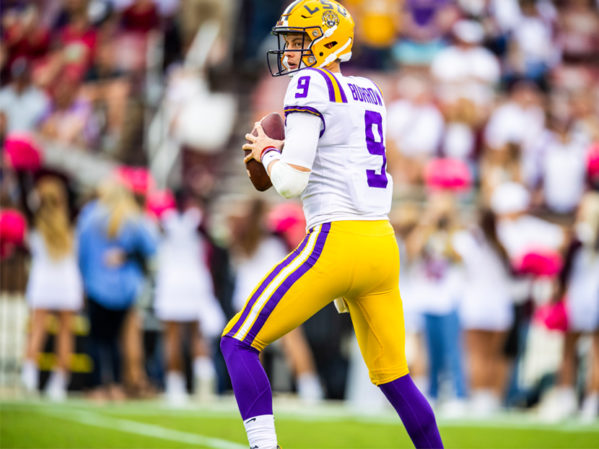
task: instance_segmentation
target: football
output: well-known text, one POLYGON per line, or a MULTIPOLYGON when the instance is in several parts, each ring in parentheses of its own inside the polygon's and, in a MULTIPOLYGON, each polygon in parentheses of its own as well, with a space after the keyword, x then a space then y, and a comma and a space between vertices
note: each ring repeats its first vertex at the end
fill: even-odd
MULTIPOLYGON (((259 162, 254 159, 250 159, 246 164, 246 170, 253 185, 258 191, 264 191, 268 189, 273 185, 262 163, 259 162)), ((277 140, 284 140, 284 122, 280 114, 274 112, 265 116, 260 122, 266 135, 277 140)), ((244 150, 244 157, 251 152, 248 150, 244 150)), ((251 134, 257 135, 257 133, 254 129, 251 134)))

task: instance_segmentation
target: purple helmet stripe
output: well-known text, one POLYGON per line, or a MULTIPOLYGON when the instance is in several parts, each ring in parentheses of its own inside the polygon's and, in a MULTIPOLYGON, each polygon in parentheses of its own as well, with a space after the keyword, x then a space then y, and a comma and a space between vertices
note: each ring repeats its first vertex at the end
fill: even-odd
POLYGON ((261 311, 255 322, 242 342, 250 345, 256 336, 262 328, 266 320, 270 315, 280 300, 296 281, 300 279, 318 260, 322 252, 331 227, 331 223, 324 223, 313 250, 305 262, 300 265, 296 270, 287 277, 275 291, 268 300, 261 311))
POLYGON ((227 334, 227 336, 233 337, 236 332, 238 331, 250 312, 253 305, 267 287, 280 272, 296 258, 297 258, 305 247, 308 241, 310 233, 312 232, 313 228, 312 228, 302 241, 298 247, 273 269, 260 285, 245 306, 239 319, 227 334))

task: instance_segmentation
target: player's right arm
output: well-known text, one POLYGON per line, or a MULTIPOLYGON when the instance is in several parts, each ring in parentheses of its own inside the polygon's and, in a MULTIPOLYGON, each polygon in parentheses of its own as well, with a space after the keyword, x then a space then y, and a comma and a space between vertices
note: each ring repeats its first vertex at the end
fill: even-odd
POLYGON ((324 133, 325 125, 323 110, 329 100, 329 89, 322 75, 314 70, 305 70, 293 78, 289 84, 285 98, 285 114, 286 118, 284 152, 281 153, 280 148, 275 142, 269 142, 260 126, 255 126, 259 136, 246 135, 251 144, 247 144, 242 148, 252 150, 254 158, 262 162, 277 192, 286 198, 298 197, 304 191, 308 183, 320 136, 324 133))

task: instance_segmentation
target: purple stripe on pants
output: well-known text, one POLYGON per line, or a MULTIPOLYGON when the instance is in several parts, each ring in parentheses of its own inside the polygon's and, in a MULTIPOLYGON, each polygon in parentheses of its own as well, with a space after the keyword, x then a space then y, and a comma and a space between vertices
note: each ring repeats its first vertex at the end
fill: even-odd
POLYGON ((243 342, 250 345, 263 326, 265 322, 281 299, 294 283, 304 275, 310 268, 314 266, 323 251, 324 245, 331 227, 331 223, 326 223, 322 225, 321 232, 317 239, 316 243, 312 252, 306 260, 292 273, 281 284, 275 291, 267 301, 263 308, 260 312, 255 322, 250 329, 243 342))
POLYGON ((305 247, 307 243, 312 230, 311 230, 304 238, 300 245, 280 263, 276 266, 262 283, 252 296, 246 305, 240 317, 233 327, 226 335, 232 337, 239 329, 249 314, 253 306, 262 293, 278 274, 297 257, 305 247))

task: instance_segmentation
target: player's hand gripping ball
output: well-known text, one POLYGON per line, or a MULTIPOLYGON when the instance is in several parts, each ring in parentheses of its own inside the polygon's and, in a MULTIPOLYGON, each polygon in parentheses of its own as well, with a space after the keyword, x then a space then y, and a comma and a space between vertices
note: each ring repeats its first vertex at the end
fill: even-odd
POLYGON ((249 178, 254 186, 259 191, 264 191, 271 187, 272 183, 261 161, 261 154, 264 148, 271 146, 281 150, 285 136, 284 131, 284 122, 281 116, 277 113, 270 113, 255 124, 251 134, 246 134, 245 137, 248 142, 242 146, 245 154, 244 160, 249 178))

